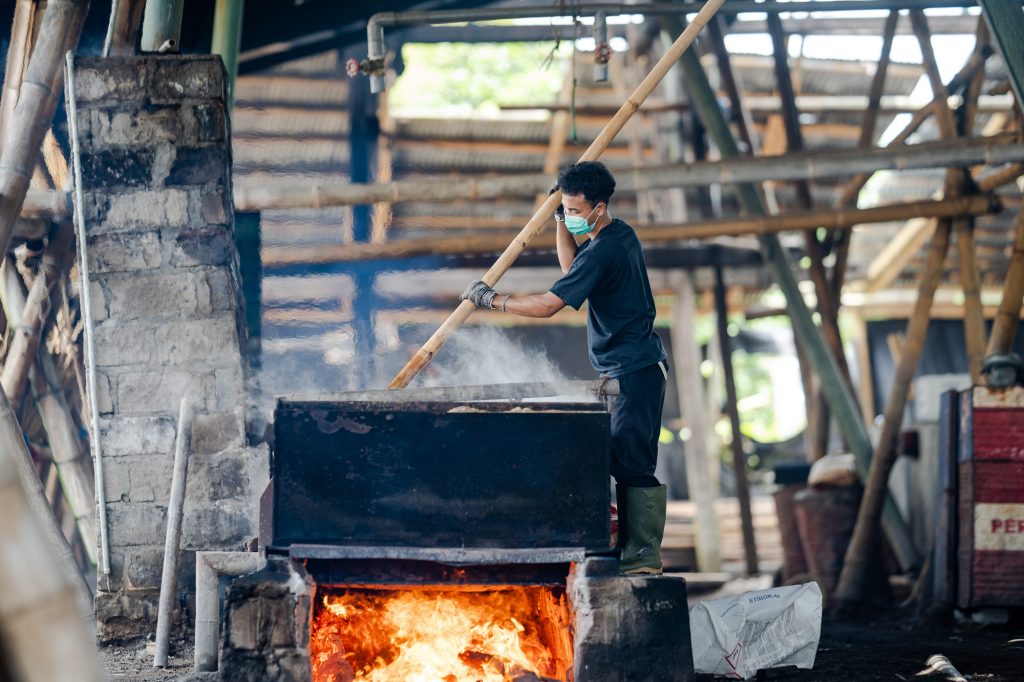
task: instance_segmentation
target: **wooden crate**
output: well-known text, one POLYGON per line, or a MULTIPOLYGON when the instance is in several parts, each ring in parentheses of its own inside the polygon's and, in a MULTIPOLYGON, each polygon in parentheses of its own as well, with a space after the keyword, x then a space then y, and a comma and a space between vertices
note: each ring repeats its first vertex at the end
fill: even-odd
POLYGON ((975 387, 963 402, 959 475, 959 493, 958 606, 965 608, 1024 606, 1024 502, 1024 388, 998 389, 975 387))

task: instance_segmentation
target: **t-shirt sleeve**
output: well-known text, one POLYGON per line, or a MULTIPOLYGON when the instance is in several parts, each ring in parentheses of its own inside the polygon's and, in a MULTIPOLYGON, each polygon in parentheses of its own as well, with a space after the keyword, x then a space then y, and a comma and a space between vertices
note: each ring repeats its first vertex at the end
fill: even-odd
POLYGON ((552 285, 550 291, 574 309, 579 310, 601 279, 601 262, 590 253, 578 253, 569 270, 566 274, 552 285))

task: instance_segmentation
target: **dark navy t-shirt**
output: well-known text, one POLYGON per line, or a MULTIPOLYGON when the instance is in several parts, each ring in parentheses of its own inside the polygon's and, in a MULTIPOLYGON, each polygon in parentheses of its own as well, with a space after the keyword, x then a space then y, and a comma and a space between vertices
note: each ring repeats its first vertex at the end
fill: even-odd
POLYGON ((569 271, 551 287, 550 291, 574 309, 580 309, 584 301, 589 301, 588 318, 588 335, 591 363, 599 374, 614 378, 650 366, 667 358, 664 349, 653 329, 656 311, 640 241, 632 228, 621 219, 615 219, 593 238, 580 245, 569 271))

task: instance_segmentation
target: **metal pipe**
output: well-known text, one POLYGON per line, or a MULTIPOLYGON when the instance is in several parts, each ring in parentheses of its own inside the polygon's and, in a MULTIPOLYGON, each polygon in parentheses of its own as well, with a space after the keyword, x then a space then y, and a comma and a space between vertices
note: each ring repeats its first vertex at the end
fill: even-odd
MULTIPOLYGON (((608 16, 629 15, 668 15, 675 16, 696 14, 705 3, 677 3, 644 4, 644 5, 624 3, 572 3, 562 6, 511 6, 462 10, 417 10, 402 12, 381 12, 370 17, 369 23, 386 27, 393 27, 423 24, 439 24, 529 18, 594 16, 598 12, 605 12, 608 16)), ((898 9, 967 8, 977 7, 977 0, 812 0, 797 5, 787 2, 744 0, 729 1, 720 9, 724 14, 747 13, 838 12, 889 10, 898 9)))
POLYGON ((193 416, 193 410, 190 400, 186 397, 181 400, 178 422, 172 478, 167 510, 167 521, 155 645, 154 668, 166 667, 168 654, 170 630, 173 619, 172 610, 175 599, 181 528, 189 457, 191 449, 191 436, 193 416))
MULTIPOLYGON (((425 24, 445 24, 466 22, 531 18, 571 17, 592 16, 597 24, 597 16, 640 15, 694 15, 704 6, 691 3, 628 4, 624 3, 592 3, 547 8, 538 6, 485 8, 469 10, 418 10, 402 12, 382 12, 371 16, 367 24, 368 64, 371 81, 371 92, 375 94, 383 92, 386 86, 385 76, 381 73, 384 56, 384 28, 425 24)), ((802 2, 797 6, 787 2, 741 0, 727 3, 721 11, 730 14, 748 12, 776 14, 798 12, 831 12, 939 8, 965 8, 977 6, 976 0, 839 0, 802 2)), ((147 2, 147 18, 150 11, 147 2)))
POLYGON ((608 82, 608 60, 610 56, 610 47, 608 43, 608 36, 607 17, 606 13, 602 11, 598 11, 594 16, 593 35, 595 43, 594 54, 595 63, 593 77, 595 82, 600 83, 608 82))
POLYGON ((227 105, 229 109, 233 108, 235 87, 238 71, 238 63, 244 6, 244 0, 216 0, 215 9, 211 53, 220 55, 224 64, 228 80, 228 100, 227 105))
POLYGON ((195 594, 196 602, 194 668, 198 672, 212 672, 218 669, 218 655, 220 615, 220 577, 225 575, 230 576, 241 576, 260 570, 267 564, 264 556, 254 552, 198 551, 196 555, 196 583, 195 594))
POLYGON ((147 0, 145 4, 145 10, 142 29, 141 52, 175 52, 179 51, 183 8, 184 0, 147 0))
POLYGON ((380 73, 385 58, 384 37, 384 24, 373 22, 372 16, 367 26, 368 61, 371 65, 370 82, 370 90, 373 95, 384 91, 386 87, 386 76, 380 73))
POLYGON ((90 428, 90 438, 94 467, 94 482, 97 504, 97 516, 100 534, 100 570, 105 575, 110 575, 109 542, 99 420, 99 407, 97 393, 97 375, 95 363, 95 330, 91 297, 91 287, 83 204, 83 181, 80 157, 80 148, 74 74, 74 54, 70 50, 65 54, 68 118, 74 175, 74 191, 73 196, 74 222, 77 227, 76 241, 78 248, 79 291, 85 333, 86 387, 89 406, 90 428))

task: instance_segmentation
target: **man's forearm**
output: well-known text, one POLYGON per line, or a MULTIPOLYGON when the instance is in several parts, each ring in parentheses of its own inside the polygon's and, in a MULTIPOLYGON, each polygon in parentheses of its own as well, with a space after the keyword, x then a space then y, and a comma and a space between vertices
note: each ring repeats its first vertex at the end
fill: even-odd
POLYGON ((498 308, 504 307, 505 312, 527 317, 540 318, 549 318, 563 308, 566 304, 559 298, 550 292, 542 294, 519 296, 508 296, 506 301, 506 294, 499 294, 495 299, 493 305, 498 308))
POLYGON ((560 266, 564 274, 568 271, 578 251, 578 246, 574 238, 565 225, 564 221, 556 221, 556 248, 560 266))

